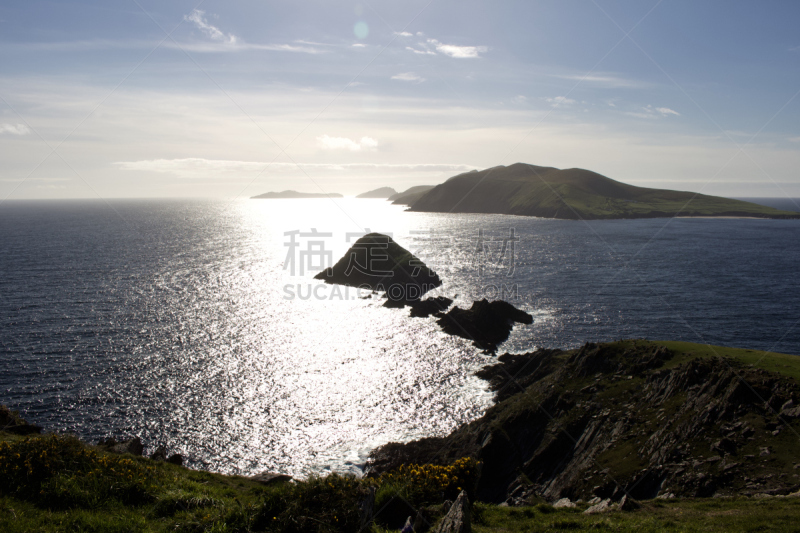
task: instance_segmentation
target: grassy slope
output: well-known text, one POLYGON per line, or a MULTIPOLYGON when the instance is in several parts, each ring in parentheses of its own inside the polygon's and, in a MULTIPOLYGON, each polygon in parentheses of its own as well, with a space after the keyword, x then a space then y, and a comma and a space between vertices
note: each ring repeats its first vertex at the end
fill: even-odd
POLYGON ((786 498, 754 499, 741 498, 737 499, 655 500, 644 503, 641 509, 631 512, 613 511, 609 513, 596 515, 585 515, 581 513, 589 505, 583 504, 574 509, 554 509, 547 505, 517 508, 478 505, 473 533, 513 533, 568 530, 575 531, 607 531, 636 533, 669 531, 680 532, 730 531, 739 532, 772 531, 800 531, 800 498, 786 498))
MULTIPOLYGON (((48 480, 41 493, 25 496, 9 493, 6 478, 0 481, 0 531, 294 531, 295 517, 309 515, 305 528, 309 531, 349 531, 348 527, 335 524, 338 520, 352 522, 359 486, 341 477, 324 478, 295 486, 283 485, 267 487, 246 478, 196 471, 139 457, 123 456, 134 468, 145 469, 152 482, 143 497, 128 502, 124 496, 110 497, 110 488, 119 487, 120 468, 109 470, 121 458, 82 444, 89 452, 89 457, 104 464, 91 472, 106 468, 107 486, 88 484, 85 472, 60 471, 56 484, 48 480), (81 502, 67 506, 51 503, 71 499, 81 502), (270 519, 277 515, 273 526, 270 519)), ((625 513, 616 510, 608 514, 587 516, 580 513, 583 508, 554 510, 547 504, 516 508, 477 504, 474 528, 475 533, 560 530, 655 531, 800 531, 800 498, 761 498, 658 500, 645 502, 641 510, 625 513)), ((722 356, 800 380, 800 356, 669 341, 636 341, 609 343, 623 349, 634 344, 665 345, 677 353, 665 366, 675 366, 696 357, 722 356)), ((609 397, 621 397, 638 379, 616 381, 603 392, 609 397)), ((779 458, 788 465, 798 462, 797 442, 786 431, 786 457, 779 458)), ((534 398, 519 395, 506 399, 507 408, 497 423, 534 398)), ((39 437, 22 437, 0 431, 0 443, 21 444, 39 437)), ((619 464, 619 457, 612 456, 625 450, 618 450, 604 459, 619 464)), ((569 387, 580 387, 583 381, 577 380, 569 387)), ((570 352, 558 356, 566 360, 570 352)), ((372 531, 387 531, 375 526, 372 531)))
POLYGON ((495 213, 575 219, 604 219, 679 216, 742 216, 765 217, 798 217, 797 213, 781 211, 749 202, 686 192, 637 187, 612 180, 599 174, 581 169, 560 169, 518 164, 458 175, 441 184, 412 203, 411 211, 495 213))

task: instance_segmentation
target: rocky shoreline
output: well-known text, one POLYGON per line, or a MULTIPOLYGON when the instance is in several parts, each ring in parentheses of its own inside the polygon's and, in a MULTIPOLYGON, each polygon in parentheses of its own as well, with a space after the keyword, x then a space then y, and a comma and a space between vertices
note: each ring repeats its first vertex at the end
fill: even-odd
MULTIPOLYGON (((701 344, 621 341, 615 343, 587 344, 577 351, 541 350, 521 355, 501 354, 497 363, 477 372, 480 377, 488 380, 498 402, 481 418, 459 428, 446 437, 422 439, 404 444, 391 443, 372 451, 366 473, 373 476, 402 464, 447 463, 458 457, 474 457, 484 464, 476 493, 478 500, 520 506, 538 498, 551 502, 570 500, 619 502, 623 498, 644 499, 677 497, 770 496, 791 494, 800 490, 800 456, 795 449, 800 431, 800 387, 795 376, 748 364, 747 351, 713 347, 718 355, 703 352, 701 344)), ((800 368, 800 361, 784 355, 786 367, 800 368)))

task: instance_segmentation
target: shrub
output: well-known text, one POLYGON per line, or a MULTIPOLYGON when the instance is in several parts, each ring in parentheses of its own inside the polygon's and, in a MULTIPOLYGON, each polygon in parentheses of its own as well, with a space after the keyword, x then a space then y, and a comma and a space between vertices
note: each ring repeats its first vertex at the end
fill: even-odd
POLYGON ((47 435, 9 442, 0 442, 0 493, 50 507, 95 507, 110 499, 134 505, 152 501, 153 495, 157 489, 155 469, 127 457, 102 453, 81 443, 78 439, 70 436, 47 435))
POLYGON ((285 484, 270 488, 266 493, 263 504, 256 514, 252 529, 286 533, 331 533, 359 531, 361 518, 358 504, 367 496, 367 487, 364 482, 352 476, 332 474, 324 478, 314 477, 292 484, 285 484))

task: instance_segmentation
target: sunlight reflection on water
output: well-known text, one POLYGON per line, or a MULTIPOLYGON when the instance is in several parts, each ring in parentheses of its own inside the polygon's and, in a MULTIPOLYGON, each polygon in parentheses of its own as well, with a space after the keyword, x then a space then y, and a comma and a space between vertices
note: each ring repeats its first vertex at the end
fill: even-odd
POLYGON ((591 340, 649 336, 800 352, 797 335, 787 331, 800 312, 800 282, 793 273, 800 256, 794 221, 675 220, 664 230, 662 220, 577 222, 490 215, 408 213, 381 200, 242 200, 231 203, 188 201, 118 201, 113 211, 98 201, 5 205, 0 213, 3 310, 0 349, 0 400, 22 410, 33 421, 53 430, 72 431, 92 441, 107 435, 137 434, 151 447, 162 444, 187 456, 191 465, 222 472, 248 474, 269 470, 300 476, 329 470, 357 472, 371 448, 386 442, 444 434, 479 415, 491 404, 485 383, 473 377, 474 370, 491 361, 465 340, 444 335, 432 318, 409 318, 407 310, 384 309, 380 300, 337 296, 333 288, 286 267, 289 231, 332 233, 323 241, 334 262, 348 249, 347 232, 391 232, 398 243, 414 252, 439 273, 445 284, 435 292, 454 298, 462 308, 487 295, 487 288, 516 284, 517 296, 505 298, 534 315, 534 325, 515 328, 502 350, 526 351, 538 345, 572 347, 591 340), (522 236, 512 273, 501 268, 478 274, 477 233, 482 228, 495 244, 513 227, 522 236), (286 285, 303 295, 314 289, 321 298, 287 298, 286 285))

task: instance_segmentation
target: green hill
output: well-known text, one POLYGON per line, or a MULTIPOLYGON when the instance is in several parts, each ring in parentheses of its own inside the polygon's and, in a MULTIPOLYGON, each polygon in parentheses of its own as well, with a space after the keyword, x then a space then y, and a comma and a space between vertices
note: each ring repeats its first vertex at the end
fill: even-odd
POLYGON ((397 191, 390 187, 382 187, 377 189, 373 190, 357 195, 356 198, 360 198, 379 199, 387 199, 392 196, 397 194, 397 191))
POLYGON ((410 204, 410 211, 461 213, 484 213, 507 214, 565 219, 606 219, 671 217, 675 216, 704 217, 800 218, 800 213, 784 211, 748 202, 688 192, 638 187, 619 182, 594 172, 582 169, 560 169, 518 163, 458 175, 435 187, 410 204))
POLYGON ((388 198, 393 204, 404 205, 409 205, 417 200, 427 192, 434 188, 435 186, 423 185, 421 186, 415 186, 393 195, 388 198))

